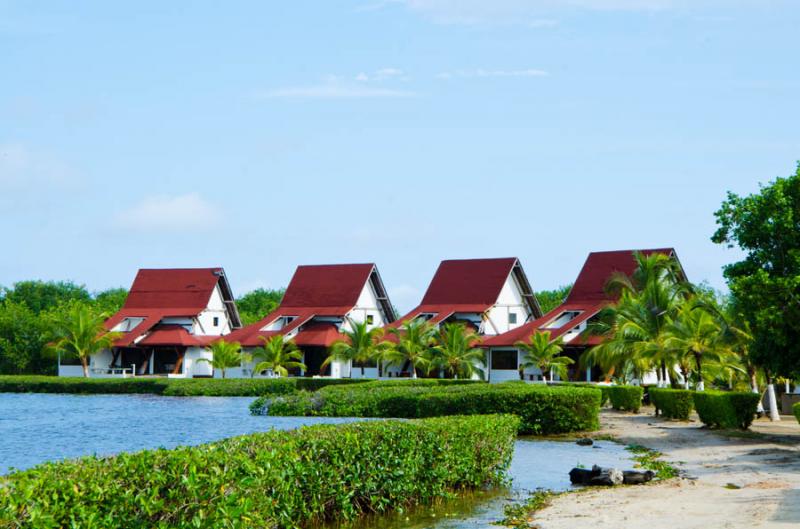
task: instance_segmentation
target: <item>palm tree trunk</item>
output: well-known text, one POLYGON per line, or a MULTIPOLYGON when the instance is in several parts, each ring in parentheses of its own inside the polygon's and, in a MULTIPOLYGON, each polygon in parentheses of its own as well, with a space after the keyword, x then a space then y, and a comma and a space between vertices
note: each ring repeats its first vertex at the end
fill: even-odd
POLYGON ((698 378, 696 389, 698 391, 704 391, 704 382, 702 374, 702 362, 700 353, 695 353, 695 358, 697 370, 698 378))
MULTIPOLYGON (((750 379, 751 391, 756 394, 761 395, 760 391, 758 387, 757 374, 755 368, 751 366, 748 366, 748 372, 750 379)), ((763 415, 765 411, 763 405, 762 400, 760 397, 759 399, 756 412, 760 415, 759 416, 763 415)))
POLYGON ((89 378, 88 361, 87 357, 84 356, 80 357, 84 378, 89 378))
POLYGON ((411 361, 410 363, 412 372, 411 373, 411 378, 413 379, 417 379, 417 375, 416 366, 415 362, 411 361))
POLYGON ((224 368, 222 369, 221 370, 222 377, 224 380, 225 376, 225 369, 224 368))
POLYGON ((667 371, 666 362, 667 361, 663 360, 661 362, 662 377, 663 383, 665 388, 670 386, 669 385, 669 379, 667 371))
POLYGON ((778 411, 777 402, 773 379, 769 373, 767 373, 767 397, 771 421, 780 421, 780 415, 778 411))

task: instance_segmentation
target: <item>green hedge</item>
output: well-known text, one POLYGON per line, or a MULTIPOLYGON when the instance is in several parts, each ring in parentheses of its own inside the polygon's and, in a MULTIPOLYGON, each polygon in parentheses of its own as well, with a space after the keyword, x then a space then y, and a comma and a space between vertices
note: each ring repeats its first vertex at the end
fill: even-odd
POLYGON ((0 376, 0 392, 74 393, 87 394, 156 394, 170 396, 255 396, 293 393, 299 390, 315 391, 329 385, 364 383, 358 379, 305 378, 295 377, 282 378, 204 379, 132 378, 121 379, 39 376, 0 376))
POLYGON ((607 386, 606 389, 612 408, 616 410, 622 410, 637 413, 642 405, 643 393, 644 389, 640 386, 607 386))
POLYGON ((702 422, 710 427, 733 428, 747 429, 754 419, 760 396, 751 392, 698 391, 694 393, 694 406, 702 422))
POLYGON ((307 427, 291 431, 274 431, 243 436, 199 446, 144 451, 107 458, 91 457, 47 464, 0 478, 0 527, 30 527, 43 528, 76 527, 99 529, 124 527, 207 528, 295 527, 335 519, 352 519, 364 513, 385 511, 416 503, 431 503, 455 490, 500 484, 510 463, 518 424, 516 416, 494 416, 441 418, 416 421, 381 421, 307 427))
POLYGON ((601 391, 589 388, 564 387, 527 384, 481 384, 441 386, 381 386, 379 382, 355 386, 326 388, 314 393, 305 392, 287 396, 259 399, 251 405, 251 413, 290 416, 304 415, 317 416, 414 418, 455 415, 467 415, 500 413, 517 415, 521 418, 520 433, 541 435, 598 429, 601 391))
POLYGON ((793 406, 793 412, 795 416, 798 421, 799 424, 800 422, 800 403, 795 403, 793 406))
POLYGON ((660 414, 664 417, 673 419, 688 420, 693 409, 694 401, 693 392, 688 390, 661 388, 649 388, 650 399, 656 410, 656 415, 660 414))

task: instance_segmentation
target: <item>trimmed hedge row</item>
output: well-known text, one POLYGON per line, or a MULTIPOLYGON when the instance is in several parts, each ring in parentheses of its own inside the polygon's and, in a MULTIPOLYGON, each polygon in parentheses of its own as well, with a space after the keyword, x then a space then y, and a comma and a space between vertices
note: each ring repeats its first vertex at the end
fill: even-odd
POLYGON ((662 388, 649 388, 650 399, 656 410, 656 415, 661 415, 666 418, 682 420, 689 420, 689 418, 694 406, 694 392, 689 390, 662 388))
POLYGON ((793 406, 793 412, 795 416, 798 421, 799 424, 800 422, 800 403, 795 403, 793 406))
POLYGON ((155 394, 169 396, 258 396, 270 394, 288 394, 300 390, 315 391, 329 385, 364 383, 358 379, 305 378, 295 377, 265 379, 261 378, 243 379, 196 379, 137 378, 115 379, 24 375, 26 376, 0 376, 0 392, 16 392, 102 394, 155 394))
POLYGON ((601 392, 595 389, 522 384, 480 384, 441 386, 403 386, 387 387, 374 382, 362 385, 345 387, 329 387, 314 393, 303 392, 293 395, 259 399, 251 405, 251 413, 288 416, 306 415, 313 416, 415 418, 453 415, 514 414, 521 418, 519 433, 541 435, 598 429, 601 392))
POLYGON ((364 513, 382 512, 416 503, 429 503, 455 490, 500 484, 510 463, 519 420, 512 416, 493 416, 440 418, 417 421, 381 421, 307 427, 291 431, 273 431, 232 438, 202 446, 152 450, 106 458, 89 458, 46 464, 0 479, 0 526, 50 528, 64 527, 109 528, 127 527, 206 528, 294 527, 335 519, 352 519, 364 513))
POLYGON ((605 388, 609 400, 613 409, 618 410, 622 410, 637 413, 641 408, 644 390, 641 386, 608 386, 605 388))
POLYGON ((754 419, 760 395, 748 392, 701 391, 703 392, 694 392, 694 406, 702 422, 710 427, 733 428, 747 429, 754 419))

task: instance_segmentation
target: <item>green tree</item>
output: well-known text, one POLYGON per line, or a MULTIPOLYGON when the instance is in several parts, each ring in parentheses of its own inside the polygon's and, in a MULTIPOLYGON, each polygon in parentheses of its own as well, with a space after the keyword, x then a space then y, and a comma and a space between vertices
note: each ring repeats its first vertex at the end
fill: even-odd
POLYGON ((391 344, 382 340, 384 333, 383 329, 377 327, 369 330, 369 325, 365 322, 355 322, 350 320, 351 330, 343 330, 344 338, 331 345, 330 354, 322 364, 324 368, 334 361, 351 362, 351 369, 356 365, 360 366, 362 377, 365 373, 365 365, 372 362, 379 362, 391 344))
POLYGON ((397 337, 397 344, 393 347, 388 347, 383 355, 387 365, 396 365, 401 369, 408 363, 411 369, 412 378, 417 379, 417 368, 427 372, 429 360, 429 352, 435 341, 436 329, 425 320, 417 318, 403 323, 400 328, 393 328, 388 331, 397 337))
POLYGON ((800 163, 794 174, 786 178, 779 178, 761 187, 757 193, 742 196, 729 192, 725 201, 715 213, 718 228, 711 238, 713 242, 739 248, 744 254, 744 259, 724 267, 724 274, 738 306, 749 323, 753 336, 750 355, 754 362, 765 370, 772 417, 779 420, 773 382, 774 376, 800 377, 800 163))
POLYGON ((485 351, 477 346, 481 339, 474 330, 468 328, 462 323, 454 322, 445 324, 440 328, 437 343, 430 349, 427 363, 430 370, 437 369, 442 369, 449 377, 469 379, 476 375, 484 379, 485 351))
POLYGON ((515 344, 517 348, 525 352, 520 365, 520 377, 522 378, 524 369, 535 367, 541 371, 544 380, 547 381, 547 373, 551 372, 566 380, 568 376, 568 366, 575 362, 570 358, 565 356, 560 356, 563 350, 563 341, 561 337, 551 341, 551 331, 536 331, 529 338, 528 342, 520 341, 515 344))
POLYGON ((569 285, 561 286, 553 290, 546 290, 534 292, 543 313, 547 313, 563 303, 572 288, 572 284, 569 285))
POLYGON ((262 337, 263 345, 253 351, 252 357, 256 364, 253 369, 253 374, 265 371, 270 371, 279 376, 289 376, 289 369, 299 369, 304 371, 308 368, 302 363, 303 355, 297 348, 293 341, 284 341, 283 335, 276 335, 269 338, 262 337))
POLYGON ((112 288, 95 294, 93 298, 93 303, 97 311, 111 315, 112 315, 120 310, 124 304, 128 294, 127 290, 123 288, 112 288))
POLYGON ((24 304, 36 314, 43 312, 59 305, 74 301, 89 302, 92 298, 84 286, 65 281, 54 282, 50 281, 30 280, 15 283, 12 288, 4 288, 0 294, 0 299, 24 304))
POLYGON ((37 315, 25 304, 7 300, 0 302, 0 374, 21 374, 25 373, 48 374, 55 374, 56 361, 48 352, 47 344, 54 339, 54 330, 52 314, 48 311, 37 315))
POLYGON ((104 326, 106 315, 101 313, 96 313, 88 304, 81 302, 73 302, 62 316, 55 321, 55 334, 57 338, 53 346, 54 350, 61 354, 80 359, 82 365, 84 377, 89 377, 88 365, 90 357, 102 350, 111 348, 115 340, 119 338, 120 333, 107 332, 104 326))
POLYGON ((240 343, 236 342, 227 342, 223 339, 214 342, 205 349, 212 353, 212 358, 201 358, 197 361, 209 363, 215 370, 220 369, 223 380, 226 375, 226 369, 240 366, 243 359, 240 343))
POLYGON ((247 325, 258 321, 266 316, 277 308, 281 301, 286 289, 266 289, 260 288, 247 293, 236 300, 237 305, 243 325, 247 325))

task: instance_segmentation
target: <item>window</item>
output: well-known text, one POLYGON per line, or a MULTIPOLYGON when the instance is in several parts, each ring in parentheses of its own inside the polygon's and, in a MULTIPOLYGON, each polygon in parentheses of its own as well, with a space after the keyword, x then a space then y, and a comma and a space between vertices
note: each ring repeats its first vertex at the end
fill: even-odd
POLYGON ((213 319, 213 325, 214 327, 218 327, 219 325, 219 317, 216 317, 216 315, 213 319))
POLYGON ((366 316, 366 322, 368 325, 372 325, 374 322, 374 315, 370 315, 372 314, 366 316))
POLYGON ((517 355, 517 351, 513 350, 493 350, 491 354, 491 370, 518 370, 517 355))
POLYGON ((511 324, 516 324, 517 322, 517 313, 513 312, 510 312, 508 315, 508 323, 511 324))

